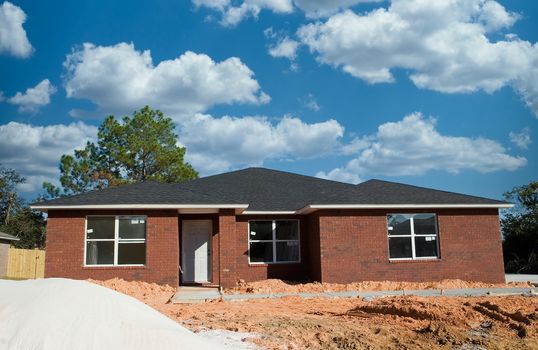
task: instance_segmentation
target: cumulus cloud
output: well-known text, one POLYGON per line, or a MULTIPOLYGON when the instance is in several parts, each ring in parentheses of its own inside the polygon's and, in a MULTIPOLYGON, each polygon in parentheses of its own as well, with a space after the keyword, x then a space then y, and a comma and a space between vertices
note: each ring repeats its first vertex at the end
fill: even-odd
MULTIPOLYGON (((247 166, 261 165, 267 161, 289 161, 322 157, 339 152, 344 129, 337 121, 331 119, 323 122, 309 123, 288 115, 276 120, 261 116, 232 117, 226 116, 220 118, 205 114, 195 114, 189 118, 180 118, 176 125, 178 136, 178 145, 187 147, 186 159, 203 175, 207 175, 247 166)), ((58 164, 61 155, 71 153, 74 149, 83 148, 87 141, 96 141, 97 128, 81 122, 65 125, 61 124, 45 126, 37 126, 15 122, 0 125, 0 163, 17 170, 29 180, 20 190, 29 192, 39 190, 43 181, 57 183, 59 176, 58 164)))
POLYGON ((236 5, 229 0, 191 0, 196 8, 201 7, 205 7, 220 12, 222 17, 220 23, 224 26, 235 26, 248 17, 252 17, 256 18, 262 10, 268 10, 280 14, 288 14, 294 12, 294 5, 305 13, 307 18, 316 18, 325 17, 362 3, 377 2, 383 0, 244 0, 236 5))
POLYGON ((9 2, 6 1, 0 5, 0 54, 4 53, 23 58, 29 57, 31 54, 33 49, 27 37, 27 35, 23 25, 26 20, 26 14, 20 7, 16 6, 9 2))
POLYGON ((237 5, 233 4, 230 0, 193 0, 193 3, 197 8, 202 6, 221 12, 222 17, 220 23, 224 26, 230 27, 235 26, 245 19, 249 17, 257 18, 262 9, 266 9, 279 14, 293 12, 293 4, 291 0, 244 0, 237 5))
POLYGON ((513 131, 509 133, 509 137, 511 142, 512 142, 519 147, 523 149, 528 149, 528 147, 532 142, 530 133, 530 129, 529 127, 525 127, 518 133, 513 131))
POLYGON ((504 147, 496 141, 480 137, 474 138, 443 135, 436 129, 436 119, 425 118, 419 113, 414 113, 397 122, 390 122, 380 125, 376 134, 367 137, 368 143, 359 145, 357 156, 342 167, 331 170, 327 173, 319 172, 316 176, 338 180, 349 179, 353 182, 358 182, 361 176, 368 175, 400 176, 407 175, 421 175, 431 171, 445 171, 456 174, 463 170, 473 170, 482 173, 487 173, 503 170, 515 170, 527 164, 527 158, 509 155, 504 147))
POLYGON ((233 57, 220 62, 213 61, 209 56, 188 51, 177 58, 163 61, 154 66, 149 49, 142 52, 136 50, 133 44, 122 43, 112 46, 98 46, 86 42, 84 45, 67 56, 64 65, 66 72, 64 81, 67 97, 88 99, 97 105, 100 110, 107 112, 129 113, 143 105, 149 105, 175 115, 190 114, 204 111, 217 104, 245 103, 256 104, 267 103, 271 98, 262 91, 259 84, 254 78, 254 74, 239 58, 233 57))
POLYGON ((520 39, 514 35, 509 35, 503 40, 494 41, 488 38, 513 25, 520 16, 508 11, 495 0, 393 0, 388 8, 378 8, 364 14, 357 14, 349 10, 332 16, 328 20, 304 25, 297 32, 300 41, 316 54, 319 62, 341 68, 346 72, 369 83, 390 83, 394 81, 393 69, 409 69, 411 79, 417 87, 448 93, 468 93, 481 90, 491 93, 505 86, 511 86, 520 94, 531 109, 538 115, 538 45, 520 39))
POLYGON ((298 42, 288 37, 284 37, 278 41, 275 45, 269 47, 268 53, 273 57, 278 58, 285 58, 294 61, 297 55, 297 51, 299 44, 298 42))
POLYGON ((52 85, 48 79, 44 79, 34 87, 26 89, 25 93, 18 92, 12 97, 8 99, 8 102, 12 104, 17 105, 19 112, 24 112, 35 113, 39 108, 49 104, 50 102, 50 96, 56 92, 56 88, 52 85))
POLYGON ((80 122, 67 125, 60 124, 45 126, 36 126, 15 122, 10 122, 0 126, 0 159, 3 166, 16 169, 27 179, 27 183, 21 186, 21 191, 30 192, 40 190, 43 181, 52 181, 56 182, 59 177, 59 171, 58 167, 60 155, 70 153, 75 149, 84 147, 87 141, 95 140, 97 133, 97 128, 80 122))
POLYGON ((295 40, 288 37, 289 36, 282 32, 275 32, 272 27, 270 27, 266 29, 265 28, 264 33, 265 37, 275 42, 268 47, 268 54, 275 58, 287 58, 290 62, 290 71, 295 72, 299 71, 299 67, 295 60, 296 60, 297 56, 297 51, 299 47, 299 43, 295 40))
POLYGON ((336 120, 328 120, 323 122, 310 124, 291 116, 285 116, 274 123, 266 117, 250 116, 240 118, 227 116, 216 118, 210 115, 198 114, 191 118, 187 119, 179 125, 179 140, 188 148, 187 159, 196 169, 205 174, 229 170, 236 167, 259 165, 268 160, 290 160, 320 157, 337 151, 345 129, 336 120))
POLYGON ((302 10, 303 10, 308 18, 317 18, 329 16, 334 14, 345 9, 355 6, 361 3, 378 2, 383 0, 294 0, 295 5, 302 10))
POLYGON ((322 171, 318 172, 315 176, 319 178, 355 184, 362 182, 361 178, 358 174, 351 171, 345 168, 335 168, 330 171, 326 173, 322 171))
POLYGON ((228 6, 230 5, 230 0, 192 0, 192 3, 197 7, 205 6, 206 7, 217 10, 222 10, 228 6))

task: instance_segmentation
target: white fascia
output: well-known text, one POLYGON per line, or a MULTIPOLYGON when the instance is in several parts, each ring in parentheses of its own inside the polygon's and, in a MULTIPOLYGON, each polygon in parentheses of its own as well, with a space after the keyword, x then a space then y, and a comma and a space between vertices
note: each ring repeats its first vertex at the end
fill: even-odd
POLYGON ((52 210, 70 210, 93 209, 97 210, 102 209, 108 210, 111 209, 184 209, 241 209, 241 212, 248 207, 248 204, 109 204, 107 205, 36 205, 30 206, 31 209, 43 211, 52 210))
POLYGON ((296 211, 296 214, 307 214, 317 210, 328 209, 464 209, 495 208, 499 209, 504 208, 512 208, 515 204, 504 204, 501 203, 497 204, 348 204, 332 205, 328 204, 318 205, 308 205, 296 211))
POLYGON ((297 214, 297 211, 250 211, 246 210, 242 212, 242 215, 292 215, 297 214))

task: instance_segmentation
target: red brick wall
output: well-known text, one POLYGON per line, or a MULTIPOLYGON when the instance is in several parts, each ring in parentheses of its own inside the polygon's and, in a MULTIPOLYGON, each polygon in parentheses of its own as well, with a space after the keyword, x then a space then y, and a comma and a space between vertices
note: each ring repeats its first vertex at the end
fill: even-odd
POLYGON ((235 285, 239 279, 247 281, 252 281, 261 280, 269 278, 278 278, 286 280, 304 280, 308 279, 309 272, 308 243, 308 238, 310 234, 306 217, 300 217, 300 239, 301 259, 301 263, 271 264, 249 264, 248 257, 248 220, 298 219, 298 216, 234 216, 232 212, 221 214, 219 222, 219 230, 221 265, 221 285, 225 287, 230 287, 235 285))
MULTIPOLYGON (((299 218, 295 216, 236 216, 233 210, 222 210, 220 215, 202 216, 213 220, 212 259, 212 282, 227 287, 235 285, 239 279, 251 281, 273 278, 288 280, 317 280, 342 283, 365 280, 379 280, 424 281, 454 278, 491 282, 504 282, 504 272, 498 215, 496 208, 476 210, 429 210, 412 212, 437 212, 438 218, 441 259, 429 261, 389 262, 388 251, 386 214, 405 211, 365 210, 321 211, 305 216, 300 216, 301 263, 251 265, 248 261, 248 220, 299 218)), ((141 280, 163 284, 177 285, 179 281, 180 246, 179 241, 180 220, 202 218, 197 215, 177 217, 177 211, 50 211, 47 227, 47 248, 45 272, 46 277, 63 277, 79 279, 91 278, 101 280, 117 277, 129 280, 141 280), (84 267, 84 231, 86 215, 148 215, 146 267, 84 267)))
POLYGON ((321 281, 321 268, 320 237, 319 224, 320 222, 318 212, 314 212, 308 216, 308 222, 309 232, 307 232, 308 236, 308 255, 309 276, 311 280, 316 281, 321 281))
POLYGON ((236 219, 235 212, 232 208, 225 210, 221 210, 219 217, 219 244, 220 285, 226 287, 230 287, 235 285, 237 281, 236 256, 237 237, 236 232, 236 219))
POLYGON ((90 278, 100 280, 104 280, 117 277, 129 280, 140 280, 162 284, 177 285, 179 272, 178 233, 178 217, 176 211, 63 211, 52 210, 48 214, 46 245, 45 277, 61 277, 77 279, 85 279, 90 278), (147 215, 146 266, 142 267, 84 267, 84 253, 85 219, 86 215, 147 215))
POLYGON ((254 216, 237 216, 236 232, 238 236, 236 240, 237 244, 237 260, 236 264, 239 277, 247 281, 252 281, 270 278, 276 278, 293 281, 304 281, 309 279, 309 254, 308 245, 310 233, 307 218, 303 216, 263 216, 258 215, 254 216), (299 219, 301 262, 297 263, 267 264, 249 264, 248 257, 248 220, 263 220, 271 220, 299 219))
POLYGON ((319 217, 321 264, 321 281, 326 282, 336 282, 345 283, 364 280, 433 281, 446 278, 490 282, 504 282, 504 272, 499 221, 497 209, 461 209, 457 210, 415 210, 409 211, 381 210, 327 211, 311 214, 319 217), (386 215, 394 212, 437 212, 440 246, 440 259, 424 261, 389 262, 386 215))

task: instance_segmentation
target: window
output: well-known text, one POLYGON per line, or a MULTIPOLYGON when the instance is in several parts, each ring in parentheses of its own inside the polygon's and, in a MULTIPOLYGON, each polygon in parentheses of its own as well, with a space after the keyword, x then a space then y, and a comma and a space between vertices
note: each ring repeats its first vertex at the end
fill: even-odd
POLYGON ((436 216, 435 214, 392 214, 387 216, 388 228, 389 254, 390 259, 410 259, 433 258, 438 258, 438 238, 436 216))
POLYGON ((146 253, 146 216, 92 216, 87 218, 86 223, 86 242, 85 265, 144 265, 146 253))
POLYGON ((283 220, 249 221, 249 259, 250 263, 287 263, 300 261, 299 226, 299 220, 283 220))

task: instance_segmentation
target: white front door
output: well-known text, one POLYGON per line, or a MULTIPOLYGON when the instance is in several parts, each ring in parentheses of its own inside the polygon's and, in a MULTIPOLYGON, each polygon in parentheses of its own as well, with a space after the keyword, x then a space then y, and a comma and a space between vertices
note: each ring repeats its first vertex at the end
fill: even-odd
POLYGON ((210 241, 212 234, 212 220, 183 220, 182 225, 182 282, 201 283, 208 282, 210 274, 210 241))

